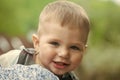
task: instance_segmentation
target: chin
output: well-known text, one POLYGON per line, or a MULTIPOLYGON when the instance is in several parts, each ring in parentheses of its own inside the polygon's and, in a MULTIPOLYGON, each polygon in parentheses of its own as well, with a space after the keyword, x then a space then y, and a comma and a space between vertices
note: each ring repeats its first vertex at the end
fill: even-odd
POLYGON ((52 71, 52 70, 50 71, 56 75, 60 75, 65 74, 63 72, 59 71, 52 71))
POLYGON ((55 75, 60 76, 64 75, 66 73, 64 72, 58 71, 60 72, 53 72, 55 75))

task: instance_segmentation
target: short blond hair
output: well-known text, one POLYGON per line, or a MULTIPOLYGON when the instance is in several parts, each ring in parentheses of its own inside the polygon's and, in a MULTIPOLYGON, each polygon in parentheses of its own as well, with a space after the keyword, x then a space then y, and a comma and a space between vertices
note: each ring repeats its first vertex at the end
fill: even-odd
MULTIPOLYGON (((69 1, 65 0, 59 0, 48 4, 42 11, 39 18, 39 24, 41 24, 43 22, 51 20, 51 19, 55 21, 60 23, 61 25, 62 26, 67 25, 71 27, 72 29, 74 25, 74 27, 79 27, 80 30, 81 28, 85 30, 86 34, 87 34, 86 37, 87 38, 89 31, 89 26, 90 24, 89 19, 84 9, 79 5, 69 1)), ((40 31, 40 27, 38 30, 38 34, 40 31)))

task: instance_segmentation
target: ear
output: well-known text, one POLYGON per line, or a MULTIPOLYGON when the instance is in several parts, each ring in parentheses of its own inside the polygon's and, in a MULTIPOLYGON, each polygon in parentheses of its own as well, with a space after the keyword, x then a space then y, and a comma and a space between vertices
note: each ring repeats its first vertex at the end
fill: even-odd
POLYGON ((38 51, 39 45, 39 39, 37 35, 35 34, 33 34, 32 37, 33 45, 36 51, 38 51))
POLYGON ((85 47, 85 49, 89 46, 86 44, 85 47))
POLYGON ((87 43, 85 46, 84 52, 85 54, 88 47, 87 43))

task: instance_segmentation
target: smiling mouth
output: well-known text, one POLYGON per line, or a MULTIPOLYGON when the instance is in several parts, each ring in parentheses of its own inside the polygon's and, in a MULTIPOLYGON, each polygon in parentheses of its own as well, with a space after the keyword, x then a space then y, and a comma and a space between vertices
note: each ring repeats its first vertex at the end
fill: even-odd
POLYGON ((54 62, 54 67, 58 68, 59 69, 63 69, 67 67, 68 65, 69 67, 69 64, 61 62, 54 62))

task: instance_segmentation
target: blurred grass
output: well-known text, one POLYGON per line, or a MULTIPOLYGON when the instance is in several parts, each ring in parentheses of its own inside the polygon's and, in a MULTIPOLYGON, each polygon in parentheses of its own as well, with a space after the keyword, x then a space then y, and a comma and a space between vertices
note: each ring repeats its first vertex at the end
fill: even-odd
POLYGON ((82 62, 80 66, 76 71, 76 72, 81 80, 120 80, 120 57, 119 59, 120 55, 120 47, 114 48, 116 47, 112 47, 106 46, 106 48, 101 46, 102 47, 95 46, 91 47, 93 46, 89 46, 87 51, 85 55, 84 53, 84 57, 82 62))

